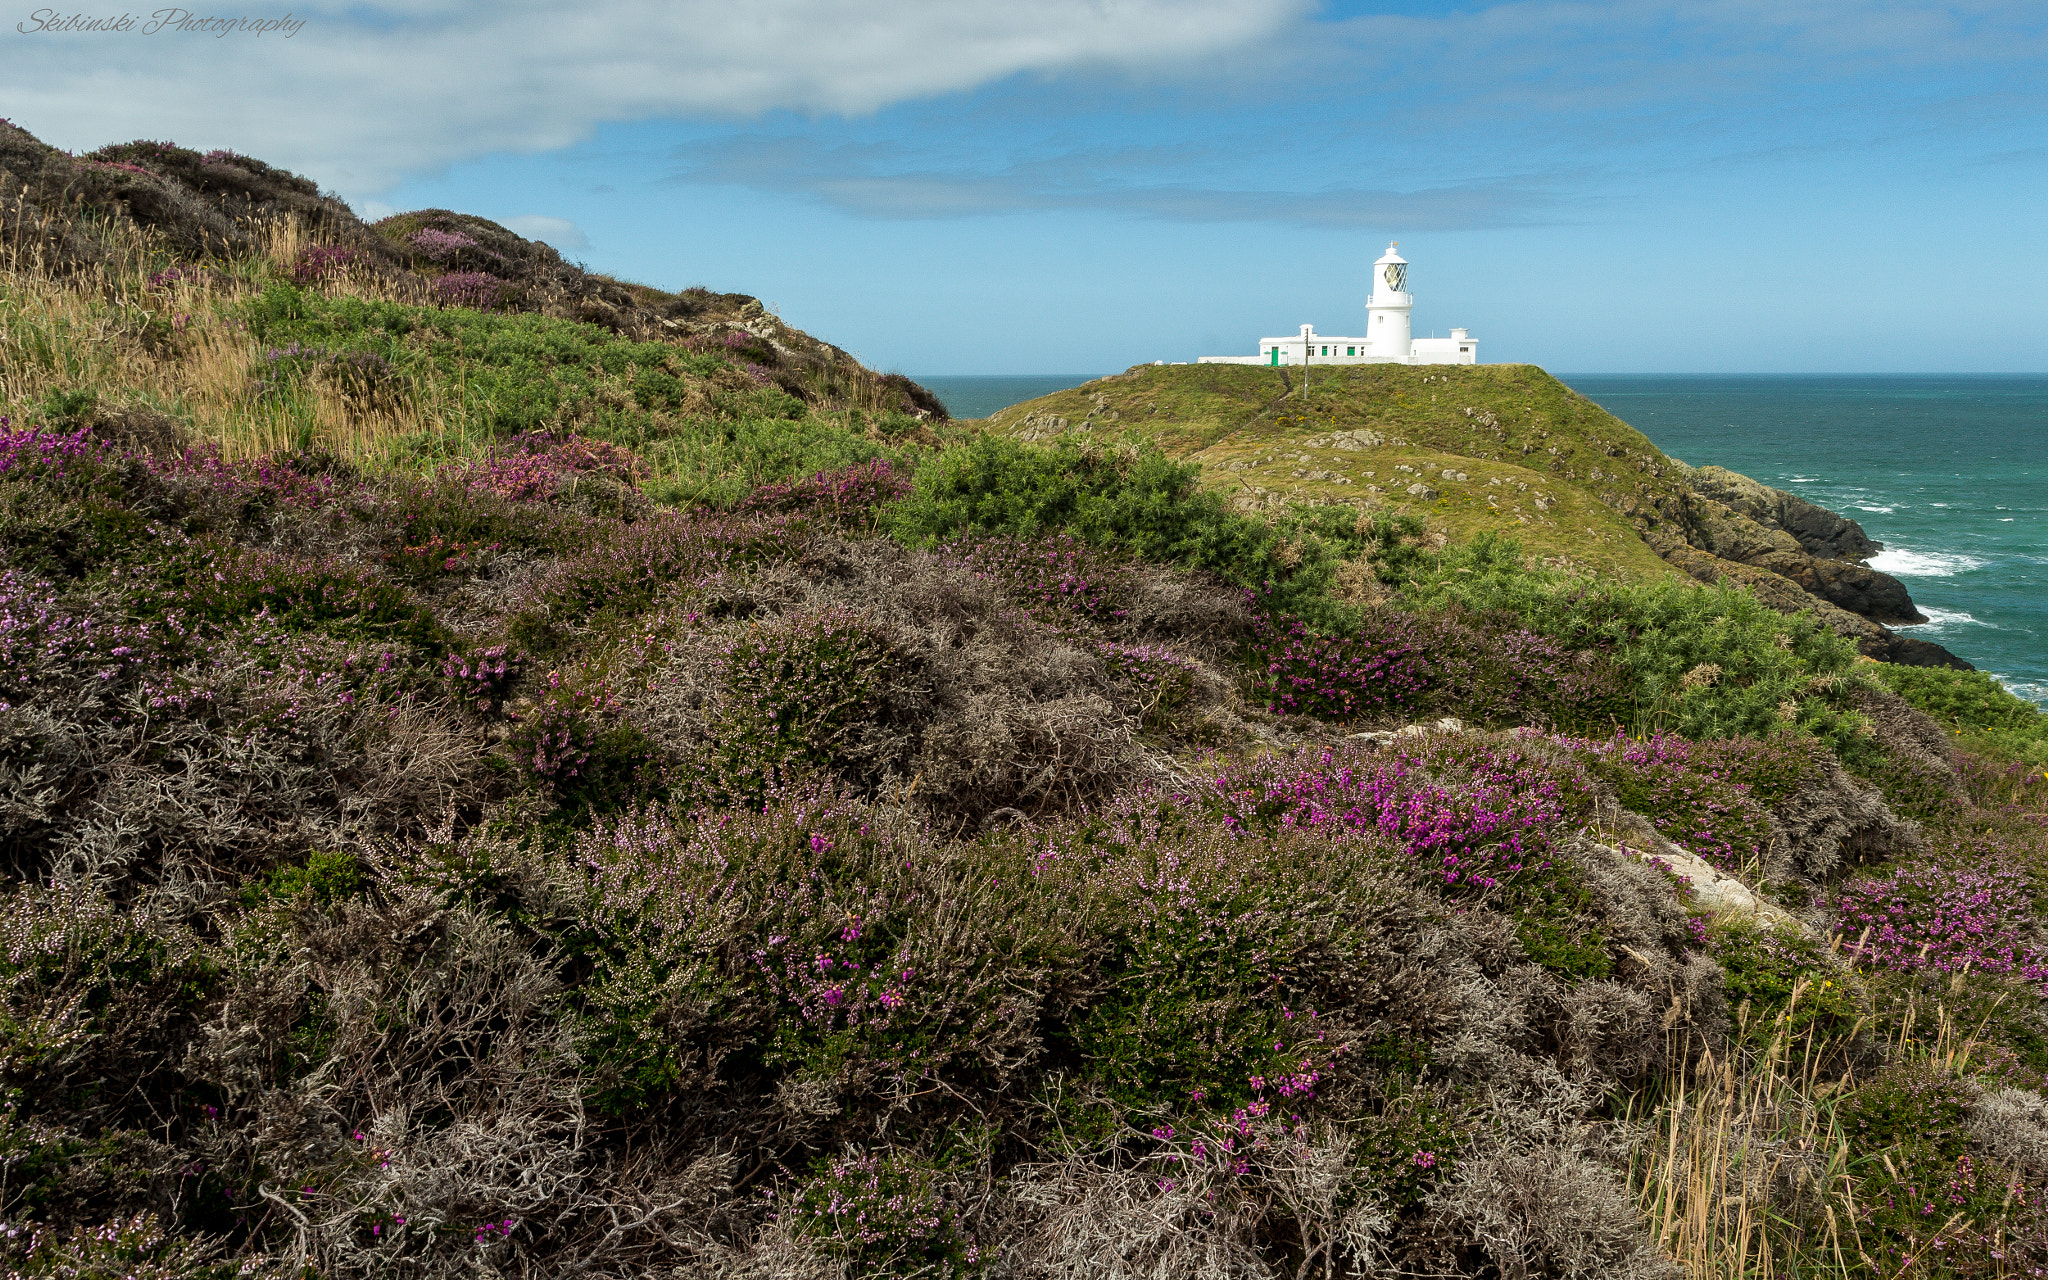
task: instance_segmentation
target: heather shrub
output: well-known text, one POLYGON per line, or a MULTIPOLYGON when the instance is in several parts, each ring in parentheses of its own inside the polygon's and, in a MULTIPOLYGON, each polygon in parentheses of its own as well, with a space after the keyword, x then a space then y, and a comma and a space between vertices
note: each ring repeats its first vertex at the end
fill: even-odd
POLYGON ((1453 896, 1485 895, 1546 867, 1568 820, 1589 813, 1592 793, 1584 777, 1523 745, 1449 735, 1384 752, 1335 748, 1267 756, 1220 772, 1195 801, 1228 829, 1263 832, 1302 828, 1337 835, 1374 832, 1394 840, 1414 864, 1453 896))
POLYGON ((478 247, 474 238, 460 232, 448 232, 433 228, 422 228, 408 237, 409 243, 430 261, 446 264, 462 250, 478 247))
POLYGON ((0 1262, 5 1262, 10 1277, 61 1277, 80 1280, 220 1280, 247 1275, 283 1275, 285 1269, 212 1260, 215 1250, 204 1241, 174 1234, 175 1223, 165 1224, 156 1213, 146 1212, 94 1224, 76 1223, 67 1231, 33 1223, 22 1226, 7 1224, 0 1247, 0 1262))
POLYGON ((1127 618, 1139 583, 1138 568, 1125 558, 1093 546, 1070 533, 1062 532, 1036 538, 993 536, 968 537, 938 546, 935 553, 945 562, 998 585, 1009 596, 1019 601, 1032 617, 1057 627, 1082 621, 1114 633, 1127 618))
POLYGON ((821 1158, 811 1174, 788 1189, 776 1213, 799 1235, 816 1241, 827 1255, 846 1261, 856 1275, 880 1276, 918 1274, 937 1269, 940 1274, 953 1274, 955 1268, 975 1268, 981 1252, 961 1229, 962 1207, 944 1172, 898 1149, 860 1151, 851 1147, 843 1155, 821 1158))
POLYGON ((1660 734, 1641 740, 1619 735, 1609 740, 1569 743, 1587 762, 1588 771, 1614 788, 1622 806, 1648 818, 1667 838, 1720 867, 1755 880, 1763 871, 1772 851, 1774 833, 1769 808, 1752 794, 1749 784, 1727 776, 1732 772, 1757 772, 1739 766, 1757 757, 1736 752, 1703 750, 1686 739, 1660 734))
POLYGON ((458 461, 443 467, 439 474, 471 491, 519 502, 545 501, 559 498, 581 481, 606 480, 629 490, 637 487, 647 471, 644 463, 629 450, 607 442, 547 430, 530 431, 491 447, 482 459, 458 461))
POLYGON ((119 563, 136 561, 148 555, 154 531, 148 521, 117 499, 90 492, 75 496, 60 494, 43 484, 0 479, 0 563, 34 575, 76 579, 119 563))
POLYGON ((794 616, 751 627, 723 650, 723 707, 713 730, 719 771, 714 786, 735 795, 759 795, 773 778, 826 767, 843 756, 860 724, 873 714, 875 698, 896 660, 887 643, 867 619, 849 609, 833 608, 815 614, 794 616))
POLYGON ((1452 901, 1482 903, 1514 920, 1516 935, 1530 957, 1566 978, 1605 977, 1613 966, 1588 887, 1560 846, 1571 822, 1589 815, 1594 791, 1583 773, 1532 746, 1446 735, 1379 753, 1334 750, 1269 757, 1222 772, 1191 802, 1235 832, 1306 830, 1339 840, 1364 835, 1392 841, 1416 875, 1452 901))
POLYGON ((2040 1189, 2021 1174, 1971 1150, 1971 1114, 1978 1089, 1933 1064, 1908 1061, 1888 1066, 1876 1079, 1844 1098, 1837 1111, 1859 1172, 1857 1229, 1872 1264, 1890 1274, 1923 1270, 1957 1276, 2000 1276, 2026 1272, 2048 1262, 2048 1226, 2037 1203, 2040 1189))
POLYGON ((1420 615, 1385 609, 1366 610, 1354 626, 1332 635, 1317 635, 1301 619, 1255 611, 1255 629, 1247 651, 1255 689, 1269 709, 1342 722, 1445 711, 1485 725, 1530 724, 1561 728, 1606 726, 1628 712, 1627 681, 1598 651, 1569 651, 1545 637, 1515 627, 1454 614, 1420 615))
POLYGON ((733 508, 739 514, 798 512, 813 515, 833 527, 849 533, 873 532, 884 507, 910 492, 910 482, 882 457, 871 461, 790 480, 759 485, 733 508))
MULTIPOLYGON (((1085 1065, 1080 1073, 1115 1109, 1077 1109, 1070 1122, 1080 1139, 1098 1141, 1114 1136, 1124 1114, 1232 1114, 1241 1123, 1265 1118, 1275 1107, 1305 1106, 1346 1047, 1318 1020, 1316 979, 1302 969, 1310 954, 1344 950, 1336 911, 1360 906, 1267 859, 1260 843, 1209 842, 1215 855, 1191 840, 1182 848, 1137 849, 1108 858, 1091 882, 1109 900, 1110 944, 1097 969, 1107 989, 1070 1030, 1072 1050, 1085 1065)), ((1356 895, 1371 903, 1375 890, 1368 882, 1356 895)))
POLYGON ((138 607, 151 619, 220 628, 260 621, 294 631, 321 631, 339 638, 379 642, 439 652, 446 636, 430 612, 402 588, 356 566, 308 564, 292 557, 216 541, 199 541, 167 557, 137 592, 138 607))
POLYGON ((651 745, 634 727, 619 720, 620 704, 595 674, 549 672, 532 695, 513 711, 514 724, 505 745, 511 763, 520 774, 572 812, 622 807, 655 783, 651 745))
MULTIPOLYGON (((1030 855, 1022 849, 933 850, 908 826, 816 786, 773 791, 760 807, 696 814, 648 810, 601 822, 575 844, 574 857, 596 869, 600 919, 631 944, 601 957, 586 991, 592 1016, 581 1024, 603 1106, 624 1106, 714 1084, 721 1076, 765 1070, 795 1097, 818 1095, 784 1123, 837 1113, 836 1098, 864 1108, 890 1094, 972 1089, 993 1104, 1034 1056, 1047 988, 1071 963, 1062 899, 1029 873, 1030 855)), ((937 1109, 901 1123, 917 1127, 944 1115, 943 1103, 937 1109)))
POLYGON ((481 311, 493 310, 508 298, 514 287, 508 282, 484 272, 447 272, 431 281, 431 294, 439 306, 470 308, 481 311))
POLYGON ((12 1104, 25 1115, 83 1110, 107 1123, 148 1102, 138 1087, 153 1076, 158 1085, 173 1069, 163 1057, 180 1022, 190 1017, 212 992, 215 974, 190 933, 139 910, 122 910, 100 892, 61 884, 15 886, 0 903, 0 1013, 6 1018, 9 1041, 0 1072, 12 1104))
POLYGON ((2035 897, 2027 874, 1992 860, 1948 863, 1935 859, 1848 881, 1831 900, 1836 929, 1847 939, 1844 950, 1860 964, 1901 971, 1923 969, 1954 973, 1967 967, 1983 974, 2012 974, 2035 984, 2048 984, 2048 959, 2030 941, 2035 897))
POLYGON ((1141 721, 1148 727, 1159 727, 1170 723, 1193 702, 1201 665, 1162 646, 1124 644, 1107 640, 1096 645, 1105 670, 1126 699, 1139 704, 1141 721))
POLYGON ((441 670, 455 697, 480 713, 489 713, 501 706, 522 665, 519 656, 507 645, 499 644, 464 653, 451 650, 444 658, 441 670))
POLYGON ((1246 647, 1254 694, 1271 710, 1345 723, 1373 717, 1404 715, 1422 708, 1428 698, 1433 667, 1422 646, 1423 629, 1413 616, 1399 614, 1373 615, 1354 632, 1336 635, 1317 635, 1303 619, 1254 608, 1252 636, 1246 647))
POLYGON ((344 246, 313 246, 301 252, 293 262, 290 271, 293 282, 301 286, 320 283, 346 274, 349 269, 364 258, 362 251, 344 246))
POLYGON ((786 559, 806 541, 806 532, 793 516, 728 516, 704 512, 688 513, 664 512, 633 524, 613 528, 609 538, 588 542, 558 559, 524 594, 523 607, 507 620, 509 637, 528 653, 546 655, 561 652, 578 629, 626 619, 676 595, 686 595, 755 564, 786 559))
MULTIPOLYGON (((145 553, 153 531, 147 519, 132 508, 134 494, 146 486, 144 465, 93 434, 90 424, 68 431, 26 427, 16 430, 5 416, 0 416, 0 562, 29 572, 75 578, 118 561, 130 561, 145 553)), ((93 402, 85 401, 84 413, 93 416, 93 402)))
POLYGON ((231 461, 223 457, 217 445, 203 442, 180 449, 154 454, 146 460, 146 499, 178 518, 185 531, 251 539, 270 536, 283 518, 307 516, 347 506, 364 495, 360 483, 346 473, 332 468, 301 471, 290 456, 231 461))

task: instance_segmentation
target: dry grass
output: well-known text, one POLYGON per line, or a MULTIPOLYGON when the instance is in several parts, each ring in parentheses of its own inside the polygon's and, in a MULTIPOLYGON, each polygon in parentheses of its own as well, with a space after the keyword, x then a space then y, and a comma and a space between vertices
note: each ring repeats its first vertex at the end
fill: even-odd
MULTIPOLYGON (((352 403, 333 388, 316 383, 292 403, 268 403, 253 393, 262 347, 231 314, 272 273, 281 274, 315 240, 297 219, 271 223, 259 256, 164 286, 147 284, 156 256, 145 236, 132 228, 107 230, 111 248, 105 262, 65 279, 43 270, 33 246, 12 246, 0 268, 0 413, 22 422, 51 393, 90 389, 110 408, 144 407, 172 414, 231 457, 251 457, 294 448, 321 448, 353 459, 382 459, 398 437, 454 427, 433 408, 412 403, 371 408, 352 403)), ((369 301, 397 300, 388 281, 351 273, 321 285, 330 296, 354 296, 369 301)))
MULTIPOLYGON (((1768 1280, 1881 1274, 1884 1269, 1859 1229, 1861 1177, 1852 1165, 1850 1141, 1834 1105, 1859 1083, 1854 1070, 1833 1071, 1841 1048, 1862 1033, 1861 1022, 1841 1041, 1819 1042, 1780 1031, 1754 1061, 1708 1055, 1667 1083, 1666 1099, 1636 1131, 1628 1179, 1638 1207, 1661 1248, 1690 1280, 1768 1280)), ((1873 1061, 1922 1061, 1948 1077, 1966 1077, 1981 1045, 1983 1029, 1960 1026, 1944 1001, 1929 1011, 1910 1001, 1897 1030, 1873 1061)), ((1780 1025, 1788 1023, 1810 984, 1800 983, 1780 1025)))

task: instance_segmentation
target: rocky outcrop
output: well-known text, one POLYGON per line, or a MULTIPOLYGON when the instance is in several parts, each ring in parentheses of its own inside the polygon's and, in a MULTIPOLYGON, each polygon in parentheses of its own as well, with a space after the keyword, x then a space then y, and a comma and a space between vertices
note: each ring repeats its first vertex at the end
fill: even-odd
POLYGON ((1941 667, 1970 670, 1975 668, 1937 644, 1901 635, 1871 618, 1845 608, 1805 588, 1797 578, 1774 571, 1770 567, 1726 559, 1671 538, 1650 537, 1650 544, 1666 561, 1702 583, 1742 585, 1775 610, 1789 614, 1811 611, 1828 628, 1855 641, 1861 654, 1876 660, 1910 666, 1941 667))
POLYGON ((1758 567, 1796 583, 1806 593, 1877 623, 1912 624, 1925 622, 1902 582, 1859 562, 1882 548, 1858 524, 1799 498, 1720 467, 1704 467, 1692 473, 1695 502, 1686 542, 1721 559, 1758 567))
POLYGON ((1890 627, 1926 622, 1901 581, 1859 562, 1883 548, 1855 521, 1725 468, 1710 466, 1688 471, 1689 492, 1685 516, 1670 526, 1645 531, 1646 542, 1668 562, 1701 582, 1742 585, 1781 613, 1811 612, 1830 629, 1855 641, 1861 654, 1874 659, 1904 665, 1974 669, 1938 644, 1898 634, 1890 627))
POLYGON ((1693 471, 1690 477, 1695 493, 1722 504, 1768 530, 1782 531, 1796 541, 1797 546, 1813 556, 1832 560, 1862 561, 1882 550, 1883 544, 1870 539, 1859 523, 1811 503, 1794 494, 1766 486, 1746 476, 1718 466, 1706 466, 1693 471))

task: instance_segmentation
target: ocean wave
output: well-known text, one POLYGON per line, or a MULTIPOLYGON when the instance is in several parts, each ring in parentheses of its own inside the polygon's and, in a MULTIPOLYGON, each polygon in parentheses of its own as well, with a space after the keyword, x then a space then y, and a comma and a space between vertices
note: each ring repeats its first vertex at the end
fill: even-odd
POLYGON ((1958 610, 1948 610, 1922 604, 1917 607, 1928 617, 1928 622, 1916 624, 1898 624, 1894 629, 1915 629, 1924 628, 1937 631, 1967 625, 1981 626, 1996 630, 2002 629, 1997 624, 1983 621, 1966 612, 1958 610))
POLYGON ((1893 547, 1884 550, 1869 560, 1869 567, 1894 576, 1945 577, 1983 567, 1986 562, 1983 558, 1957 553, 1925 552, 1893 547))
POLYGON ((2017 697, 2034 703, 2048 709, 2048 682, 2020 680, 1996 673, 1991 673, 1994 679, 2017 697))
POLYGON ((1858 502, 1851 505, 1857 510, 1874 513, 1890 514, 1895 511, 1895 507, 1858 502))

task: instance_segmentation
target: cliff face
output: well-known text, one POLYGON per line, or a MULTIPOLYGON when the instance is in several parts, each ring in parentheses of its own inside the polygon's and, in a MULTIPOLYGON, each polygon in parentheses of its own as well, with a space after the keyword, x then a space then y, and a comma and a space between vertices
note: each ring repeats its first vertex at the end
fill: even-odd
POLYGON ((1810 608, 1838 633, 1855 638, 1864 655, 1904 665, 1974 669, 1941 646, 1896 633, 1890 627, 1926 622, 1901 581, 1861 562, 1882 549, 1856 521, 1722 467, 1708 465, 1688 474, 1692 500, 1680 541, 1668 534, 1652 535, 1653 544, 1668 562, 1703 582, 1738 581, 1786 613, 1810 608))
POLYGON ((1145 366, 1004 410, 990 419, 989 429, 1029 441, 1076 435, 1112 441, 1137 436, 1204 467, 1209 482, 1247 511, 1285 508, 1289 503, 1385 508, 1423 517, 1436 539, 1454 542, 1488 529, 1512 535, 1532 555, 1551 565, 1638 579, 1676 571, 1705 582, 1738 582, 1782 612, 1812 611, 1871 658, 1911 665, 1968 667, 1940 646, 1897 634, 1891 627, 1925 621, 1902 582, 1862 563, 1882 548, 1855 521, 1721 467, 1692 468, 1667 456, 1644 436, 1538 368, 1366 366, 1314 371, 1306 397, 1297 370, 1218 366, 1145 366))

